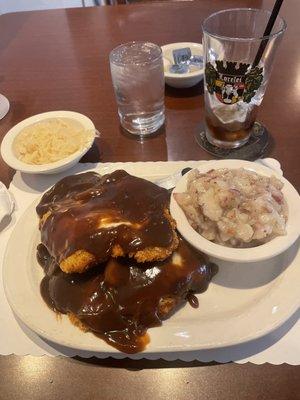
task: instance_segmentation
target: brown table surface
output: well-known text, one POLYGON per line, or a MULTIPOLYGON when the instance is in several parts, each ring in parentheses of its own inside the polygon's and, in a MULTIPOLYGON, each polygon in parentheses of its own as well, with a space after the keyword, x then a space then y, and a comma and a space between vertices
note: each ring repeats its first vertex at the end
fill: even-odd
MULTIPOLYGON (((136 39, 150 41, 161 44, 178 41, 201 41, 200 24, 204 17, 217 10, 233 7, 248 7, 271 8, 273 1, 247 0, 201 0, 193 2, 158 3, 8 14, 0 16, 0 91, 10 99, 11 111, 0 123, 0 138, 15 124, 30 115, 52 110, 71 110, 80 112, 90 117, 103 136, 86 156, 83 161, 100 161, 196 160, 212 158, 195 144, 194 138, 203 117, 203 88, 201 84, 189 90, 166 89, 166 126, 158 136, 140 142, 120 131, 109 71, 108 58, 109 51, 118 44, 136 39)), ((273 399, 300 399, 300 367, 263 365, 212 364, 154 361, 83 360, 45 357, 39 358, 30 357, 2 356, 0 360, 0 399, 48 399, 52 398, 101 399, 130 399, 134 398, 153 399, 273 399)), ((269 154, 281 162, 287 178, 299 189, 300 185, 300 116, 299 112, 300 94, 300 55, 298 42, 300 35, 300 0, 286 0, 281 12, 288 22, 288 29, 276 57, 272 77, 258 118, 267 126, 273 137, 274 143, 269 154)), ((14 173, 0 158, 0 179, 8 185, 14 173)))

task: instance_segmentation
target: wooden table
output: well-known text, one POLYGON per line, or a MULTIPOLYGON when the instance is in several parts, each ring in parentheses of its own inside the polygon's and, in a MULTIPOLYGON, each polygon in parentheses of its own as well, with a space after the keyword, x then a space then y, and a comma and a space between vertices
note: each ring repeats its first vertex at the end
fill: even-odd
MULTIPOLYGON (((147 40, 160 44, 178 41, 201 41, 201 22, 207 15, 222 8, 239 7, 250 7, 270 8, 273 1, 245 0, 203 0, 196 2, 159 3, 21 13, 0 16, 0 91, 10 99, 11 111, 0 123, 0 138, 12 126, 23 119, 37 113, 53 110, 71 110, 80 112, 90 117, 102 134, 98 144, 85 156, 84 161, 187 160, 212 158, 195 143, 194 137, 203 118, 203 89, 201 85, 189 90, 166 89, 166 126, 158 136, 140 142, 120 130, 109 71, 108 58, 109 51, 118 44, 136 39, 147 40)), ((185 363, 181 362, 145 361, 83 360, 45 357, 41 358, 8 356, 0 358, 0 399, 51 399, 55 398, 98 399, 211 399, 300 399, 300 367, 262 365, 204 365, 199 362, 185 363)), ((288 22, 288 28, 276 58, 272 76, 259 117, 272 134, 274 142, 269 155, 280 159, 287 178, 299 189, 300 185, 300 116, 299 112, 300 94, 300 55, 298 43, 300 32, 299 16, 300 12, 300 0, 286 0, 282 13, 288 22)), ((0 179, 8 185, 14 173, 0 159, 0 179)))

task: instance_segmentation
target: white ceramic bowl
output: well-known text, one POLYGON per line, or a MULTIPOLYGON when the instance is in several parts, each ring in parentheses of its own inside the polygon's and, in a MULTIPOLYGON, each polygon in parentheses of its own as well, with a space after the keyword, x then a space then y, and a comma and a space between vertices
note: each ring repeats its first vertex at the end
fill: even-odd
POLYGON ((79 150, 67 157, 53 163, 38 165, 33 165, 22 162, 16 157, 13 151, 13 142, 15 138, 20 132, 21 130, 30 125, 50 118, 67 118, 75 120, 82 125, 85 130, 92 130, 96 132, 93 122, 87 117, 79 113, 70 111, 52 111, 35 115, 22 121, 9 130, 6 135, 5 135, 1 144, 1 156, 8 165, 14 169, 29 174, 51 174, 61 172, 74 166, 89 149, 92 145, 95 137, 91 136, 91 138, 83 149, 79 150))
MULTIPOLYGON (((254 171, 259 174, 266 176, 274 175, 284 183, 282 191, 287 202, 288 206, 288 219, 286 227, 287 233, 285 236, 279 236, 265 244, 250 248, 232 248, 216 244, 206 239, 194 230, 189 223, 183 211, 175 200, 172 194, 171 199, 170 210, 173 217, 176 221, 178 230, 185 239, 197 249, 211 256, 221 259, 233 262, 255 262, 265 260, 273 257, 281 253, 290 247, 297 239, 300 233, 300 198, 298 193, 294 187, 284 178, 274 171, 260 164, 252 162, 240 160, 218 160, 206 162, 198 166, 198 170, 203 173, 207 172, 211 169, 227 168, 234 169, 243 167, 243 168, 254 171)), ((188 173, 179 180, 172 193, 180 193, 186 190, 187 177, 188 173)))
POLYGON ((172 53, 173 50, 183 48, 189 47, 193 55, 203 56, 203 48, 202 44, 189 42, 182 42, 180 43, 173 43, 161 46, 164 60, 164 68, 165 82, 170 86, 177 88, 188 88, 193 86, 200 82, 203 78, 204 68, 200 69, 200 70, 183 74, 177 74, 169 72, 166 68, 170 65, 174 64, 174 61, 172 53))

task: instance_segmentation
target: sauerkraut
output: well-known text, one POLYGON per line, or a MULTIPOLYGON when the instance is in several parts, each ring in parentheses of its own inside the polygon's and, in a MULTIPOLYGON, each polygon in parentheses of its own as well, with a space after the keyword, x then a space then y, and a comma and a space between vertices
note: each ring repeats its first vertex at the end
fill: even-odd
POLYGON ((187 189, 185 193, 174 194, 176 200, 183 210, 191 226, 205 238, 219 244, 231 247, 253 247, 264 243, 277 236, 286 234, 286 223, 288 216, 287 205, 282 192, 283 183, 274 176, 268 177, 259 175, 254 172, 242 168, 238 169, 225 169, 211 170, 206 173, 201 173, 197 170, 192 171, 188 176, 187 189))
POLYGON ((18 159, 25 163, 38 165, 52 163, 69 156, 77 151, 82 149, 88 145, 95 132, 85 130, 82 125, 78 122, 69 118, 51 118, 28 126, 23 129, 14 140, 13 149, 15 154, 18 159))

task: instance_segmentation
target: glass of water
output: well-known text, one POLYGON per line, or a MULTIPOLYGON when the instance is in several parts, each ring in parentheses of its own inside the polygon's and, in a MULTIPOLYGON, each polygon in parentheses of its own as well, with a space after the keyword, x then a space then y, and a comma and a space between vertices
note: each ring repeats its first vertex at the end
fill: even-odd
POLYGON ((270 18, 271 12, 266 10, 247 9, 233 9, 223 10, 211 15, 203 22, 205 67, 204 91, 205 101, 205 131, 207 140, 216 147, 231 148, 239 147, 247 142, 255 126, 256 116, 258 109, 262 102, 272 69, 275 54, 286 27, 286 22, 278 16, 270 34, 266 36, 264 32, 270 18))
POLYGON ((118 106, 118 112, 122 127, 131 133, 144 136, 152 133, 158 130, 164 124, 164 76, 162 54, 161 48, 154 44, 147 42, 130 42, 119 46, 112 50, 110 54, 110 64, 112 80, 118 106))

